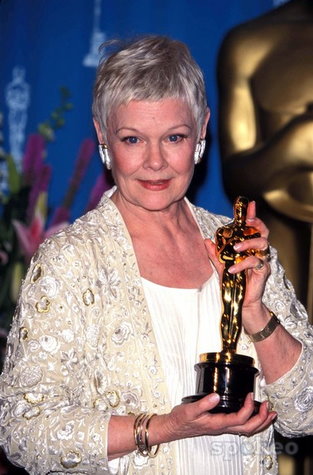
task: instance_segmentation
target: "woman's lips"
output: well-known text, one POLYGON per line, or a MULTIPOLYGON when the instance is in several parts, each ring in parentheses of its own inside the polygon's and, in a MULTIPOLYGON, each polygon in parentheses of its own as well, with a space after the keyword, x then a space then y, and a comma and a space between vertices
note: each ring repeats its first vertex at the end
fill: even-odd
POLYGON ((169 185, 171 180, 169 179, 164 179, 162 180, 138 180, 141 185, 146 189, 156 191, 160 191, 165 189, 168 188, 169 185))

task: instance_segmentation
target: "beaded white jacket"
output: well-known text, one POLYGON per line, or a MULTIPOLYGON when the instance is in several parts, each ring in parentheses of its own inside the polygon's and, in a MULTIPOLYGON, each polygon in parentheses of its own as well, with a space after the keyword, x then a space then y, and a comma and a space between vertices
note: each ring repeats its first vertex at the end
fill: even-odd
MULTIPOLYGON (((107 429, 111 414, 121 415, 145 411, 165 414, 170 411, 165 381, 149 313, 131 240, 121 215, 111 200, 105 194, 97 207, 76 221, 70 226, 45 242, 33 258, 23 285, 8 341, 5 365, 0 381, 0 442, 12 462, 23 467, 32 475, 53 473, 98 474, 110 473, 107 456, 107 429)), ((303 345, 301 356, 292 370, 273 384, 266 385, 261 374, 257 381, 257 393, 260 400, 269 398, 278 414, 276 426, 283 435, 296 436, 312 433, 313 411, 313 334, 303 307, 297 300, 273 249, 272 273, 268 281, 264 298, 266 305, 278 315, 283 324, 303 345)), ((245 474, 275 474, 277 470, 272 427, 260 434, 242 440, 242 454, 245 474)), ((161 445, 158 456, 154 459, 144 458, 134 452, 120 459, 118 474, 141 474, 174 475, 177 462, 173 443, 161 445)), ((217 227, 225 223, 227 219, 190 205, 192 211, 204 237, 212 238, 217 227)), ((238 352, 253 356, 258 364, 253 345, 243 331, 238 348, 238 352)))

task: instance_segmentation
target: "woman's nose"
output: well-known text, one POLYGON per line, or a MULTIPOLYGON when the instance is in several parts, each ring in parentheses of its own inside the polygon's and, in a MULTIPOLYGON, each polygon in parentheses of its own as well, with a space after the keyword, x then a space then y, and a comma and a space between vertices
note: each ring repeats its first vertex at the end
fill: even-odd
POLYGON ((167 162, 165 158, 164 153, 160 144, 152 144, 147 148, 146 155, 144 164, 144 168, 150 168, 154 170, 158 170, 163 168, 167 166, 167 162))

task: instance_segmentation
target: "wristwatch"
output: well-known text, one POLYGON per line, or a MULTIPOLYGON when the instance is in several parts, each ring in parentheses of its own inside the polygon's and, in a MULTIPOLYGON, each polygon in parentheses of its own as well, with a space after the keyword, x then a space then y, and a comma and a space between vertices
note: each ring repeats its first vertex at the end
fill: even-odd
POLYGON ((266 326, 260 331, 250 335, 249 336, 252 342, 259 342, 265 339, 271 335, 279 324, 280 324, 280 321, 275 314, 271 311, 270 312, 271 317, 270 319, 266 326))

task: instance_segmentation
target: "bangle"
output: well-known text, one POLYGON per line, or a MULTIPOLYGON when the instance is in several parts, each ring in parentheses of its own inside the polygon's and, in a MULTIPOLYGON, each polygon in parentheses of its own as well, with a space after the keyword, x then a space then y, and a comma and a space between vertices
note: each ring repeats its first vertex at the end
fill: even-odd
POLYGON ((137 448, 138 453, 145 457, 149 456, 151 458, 155 458, 159 450, 160 444, 156 445, 155 449, 153 450, 149 443, 149 427, 152 417, 157 414, 153 414, 141 413, 136 418, 134 424, 134 434, 135 444, 137 448))
POLYGON ((145 413, 140 413, 136 418, 134 424, 134 437, 137 450, 141 455, 146 456, 148 455, 145 444, 143 438, 143 424, 146 419, 149 416, 145 413))
POLYGON ((266 326, 260 331, 256 333, 249 335, 249 339, 250 338, 252 342, 259 342, 265 339, 271 335, 279 324, 280 324, 280 321, 274 313, 270 311, 271 318, 270 319, 266 326))

